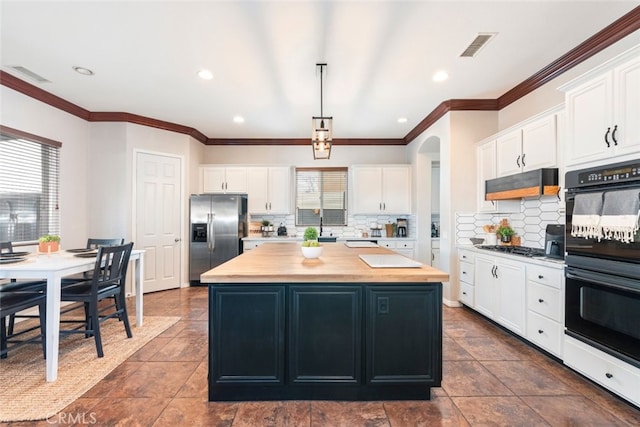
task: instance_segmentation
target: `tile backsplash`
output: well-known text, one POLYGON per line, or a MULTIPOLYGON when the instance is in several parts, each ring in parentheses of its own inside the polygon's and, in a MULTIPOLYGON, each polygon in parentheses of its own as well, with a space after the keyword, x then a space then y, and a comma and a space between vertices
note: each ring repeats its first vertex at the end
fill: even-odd
MULTIPOLYGON (((323 236, 350 237, 355 237, 358 229, 370 233, 370 227, 371 223, 376 223, 382 225, 381 237, 387 237, 386 234, 384 224, 391 223, 395 223, 399 217, 407 219, 409 228, 407 237, 412 238, 416 238, 416 234, 415 223, 413 215, 348 215, 347 222, 348 226, 331 226, 327 225, 323 226, 323 236)), ((264 219, 268 220, 277 228, 282 222, 287 228, 288 234, 296 233, 301 236, 306 226, 295 226, 295 215, 251 215, 250 221, 260 222, 264 219)), ((315 228, 320 228, 318 223, 315 228)))
POLYGON ((485 233, 482 227, 486 224, 498 224, 502 218, 507 218, 521 240, 521 245, 526 246, 540 248, 544 247, 546 224, 564 224, 565 218, 560 202, 556 196, 542 196, 538 198, 523 199, 521 203, 521 212, 517 213, 456 213, 456 241, 460 244, 467 244, 470 237, 484 237, 485 233))

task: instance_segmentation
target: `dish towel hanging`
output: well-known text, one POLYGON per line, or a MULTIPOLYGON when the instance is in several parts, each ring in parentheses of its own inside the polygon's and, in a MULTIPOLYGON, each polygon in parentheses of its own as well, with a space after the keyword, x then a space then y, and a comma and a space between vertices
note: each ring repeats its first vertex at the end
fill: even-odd
POLYGON ((624 243, 634 242, 635 235, 638 230, 638 226, 640 211, 640 191, 636 189, 605 192, 604 197, 603 208, 600 223, 602 234, 605 239, 611 239, 620 241, 624 243))
POLYGON ((594 238, 600 239, 602 235, 600 226, 600 222, 603 205, 603 192, 595 192, 597 193, 579 194, 575 195, 572 219, 572 224, 571 235, 575 237, 594 238))

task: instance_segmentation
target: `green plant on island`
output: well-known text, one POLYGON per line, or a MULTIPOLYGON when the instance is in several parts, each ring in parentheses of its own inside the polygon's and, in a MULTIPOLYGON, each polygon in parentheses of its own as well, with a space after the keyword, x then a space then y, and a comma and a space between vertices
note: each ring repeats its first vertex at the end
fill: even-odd
POLYGON ((267 227, 271 225, 270 221, 265 219, 263 220, 262 221, 262 226, 267 227))
POLYGON ((47 234, 48 235, 44 235, 39 238, 39 242, 60 242, 61 238, 59 236, 55 235, 47 234))
POLYGON ((510 226, 506 225, 502 225, 496 230, 496 234, 504 238, 505 237, 512 236, 516 233, 515 232, 510 226))
POLYGON ((302 244, 303 247, 315 247, 320 246, 319 242, 317 241, 318 237, 318 231, 313 227, 307 227, 304 232, 303 236, 303 240, 304 240, 302 244))

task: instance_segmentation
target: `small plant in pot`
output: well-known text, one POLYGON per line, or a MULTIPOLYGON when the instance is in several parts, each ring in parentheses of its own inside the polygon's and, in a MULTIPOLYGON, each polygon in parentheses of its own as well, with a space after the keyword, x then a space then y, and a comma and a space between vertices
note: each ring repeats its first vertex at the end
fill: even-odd
POLYGON ((509 225, 501 224, 496 231, 496 234, 501 237, 500 238, 501 242, 506 243, 512 242, 511 241, 511 239, 514 234, 515 236, 515 232, 509 225))
POLYGON ((55 235, 48 234, 40 237, 39 240, 39 246, 38 251, 42 253, 48 253, 55 252, 59 251, 60 240, 61 240, 59 236, 55 235))
POLYGON ((273 227, 270 222, 270 221, 265 219, 265 220, 262 221, 262 225, 261 229, 263 237, 268 237, 270 231, 273 231, 273 227))
POLYGON ((322 252, 322 247, 318 241, 318 231, 313 227, 307 227, 304 232, 303 237, 304 240, 301 247, 302 253, 305 258, 310 259, 319 258, 322 252))

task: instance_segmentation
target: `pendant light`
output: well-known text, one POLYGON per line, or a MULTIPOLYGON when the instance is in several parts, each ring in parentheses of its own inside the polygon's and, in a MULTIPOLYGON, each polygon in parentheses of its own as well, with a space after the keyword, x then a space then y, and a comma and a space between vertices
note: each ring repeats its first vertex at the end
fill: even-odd
POLYGON ((312 117, 312 144, 314 159, 329 159, 332 145, 332 117, 324 117, 323 112, 323 69, 328 65, 325 63, 317 63, 315 67, 320 68, 320 117, 312 117))

